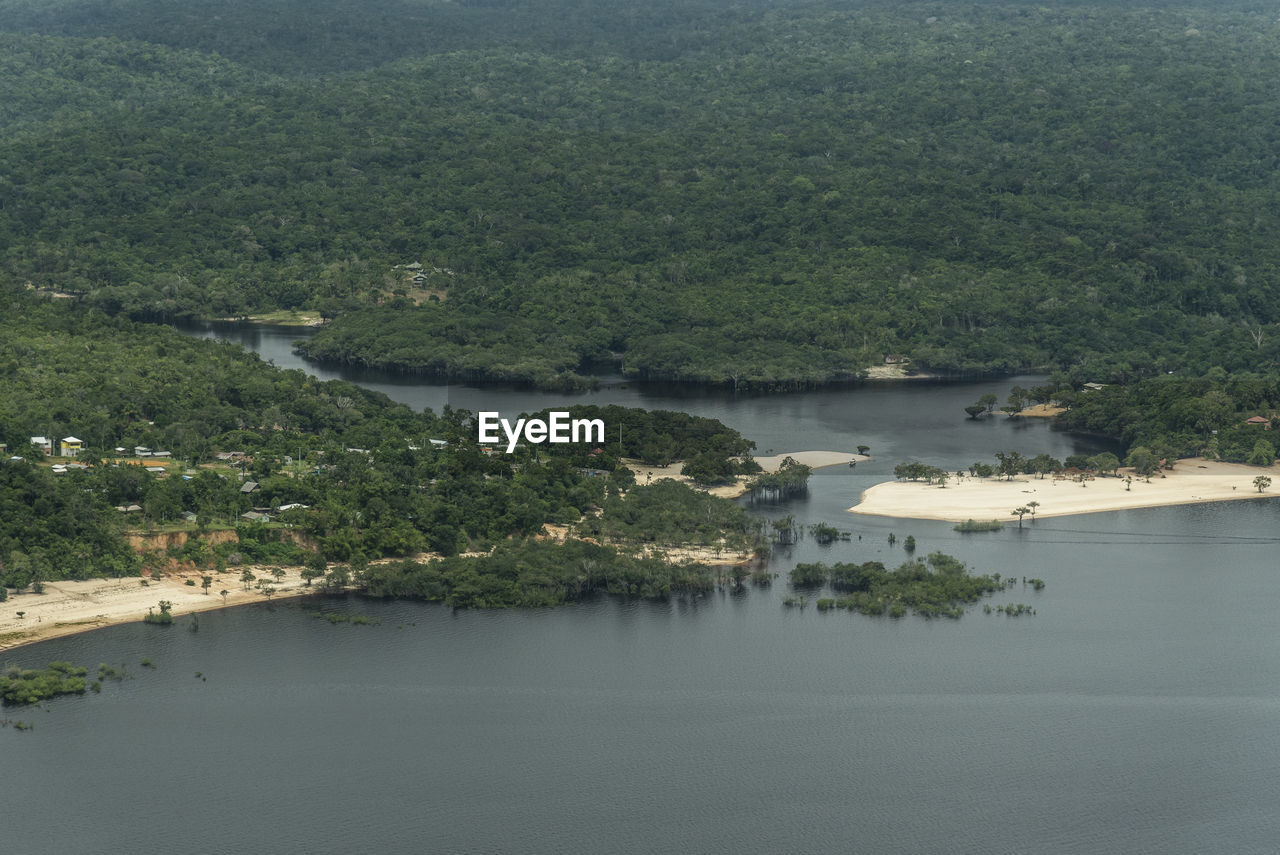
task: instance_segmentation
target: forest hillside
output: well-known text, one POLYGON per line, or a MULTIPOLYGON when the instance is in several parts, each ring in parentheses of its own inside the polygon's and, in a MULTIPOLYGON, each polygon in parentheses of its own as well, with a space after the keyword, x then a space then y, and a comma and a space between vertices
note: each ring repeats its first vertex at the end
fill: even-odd
POLYGON ((602 363, 634 376, 774 389, 850 379, 896 355, 912 369, 971 374, 1057 367, 1102 382, 1168 373, 1274 371, 1280 346, 1279 197, 1280 28, 1273 11, 1242 3, 754 2, 567 0, 458 2, 297 0, 0 0, 0 275, 7 284, 70 294, 106 312, 144 321, 310 311, 332 320, 305 348, 317 358, 452 377, 572 385, 602 363))

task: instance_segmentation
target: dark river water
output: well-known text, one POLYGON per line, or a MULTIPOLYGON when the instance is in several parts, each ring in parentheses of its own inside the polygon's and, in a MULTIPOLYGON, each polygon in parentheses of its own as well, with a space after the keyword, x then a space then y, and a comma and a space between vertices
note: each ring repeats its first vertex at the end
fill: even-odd
MULTIPOLYGON (((378 619, 376 626, 334 625, 309 615, 320 602, 245 607, 202 615, 198 630, 127 625, 11 651, 5 659, 28 667, 57 659, 128 664, 129 677, 94 694, 3 714, 36 723, 33 731, 0 730, 0 756, 9 786, 1 848, 14 853, 135 852, 781 853, 1276 852, 1280 821, 1280 589, 1276 577, 1276 506, 1265 500, 1054 518, 989 534, 959 535, 947 523, 853 517, 844 510, 908 456, 955 469, 1004 449, 1061 456, 1099 447, 1039 424, 965 421, 962 406, 1028 378, 958 386, 900 385, 767 397, 675 393, 611 380, 585 398, 362 378, 364 382, 412 404, 515 412, 583 400, 685 410, 722 419, 770 450, 871 446, 874 462, 816 472, 807 499, 760 513, 829 521, 862 537, 825 548, 805 540, 774 559, 780 573, 806 560, 900 560, 887 534, 957 555, 977 571, 1044 578, 1043 592, 1019 585, 991 601, 1031 603, 1037 615, 1010 619, 974 608, 960 620, 888 619, 784 608, 787 585, 656 604, 602 600, 553 610, 455 613, 439 606, 341 599, 324 606, 378 619)), ((285 367, 302 367, 287 346, 296 333, 233 330, 229 334, 285 367)))

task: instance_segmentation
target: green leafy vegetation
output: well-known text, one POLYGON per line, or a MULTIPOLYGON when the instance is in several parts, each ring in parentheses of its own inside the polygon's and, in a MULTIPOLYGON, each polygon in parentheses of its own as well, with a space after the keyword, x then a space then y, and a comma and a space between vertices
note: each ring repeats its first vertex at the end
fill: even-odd
POLYGON ((758 475, 748 483, 748 489, 752 492, 779 499, 783 499, 802 495, 807 492, 807 483, 812 471, 812 467, 798 462, 788 456, 782 462, 777 471, 758 475))
MULTIPOLYGON (((716 466, 728 466, 743 474, 759 471, 759 467, 749 460, 742 462, 736 460, 750 454, 756 445, 717 420, 669 410, 641 410, 612 405, 575 405, 566 409, 572 419, 601 420, 606 427, 605 442, 600 450, 608 453, 602 458, 594 454, 595 449, 583 445, 547 446, 547 453, 560 456, 570 456, 580 465, 607 463, 616 458, 635 459, 646 465, 664 466, 680 460, 704 462, 716 466)), ((537 418, 547 419, 548 409, 530 415, 537 418)))
POLYGON ((308 613, 314 618, 325 620, 331 624, 346 624, 366 626, 380 625, 380 620, 366 615, 352 615, 347 613, 328 610, 318 610, 308 613))
POLYGON ((951 475, 939 467, 927 465, 917 461, 908 461, 894 467, 894 477, 899 480, 923 481, 940 486, 945 486, 951 475))
POLYGON ((78 296, 110 313, 155 319, 311 310, 336 319, 304 348, 316 358, 466 379, 510 380, 560 388, 582 384, 596 366, 618 364, 630 376, 773 389, 852 379, 891 354, 908 354, 911 368, 968 373, 1057 365, 1080 378, 1120 382, 1164 372, 1273 371, 1280 356, 1280 300, 1266 285, 1279 261, 1276 150, 1278 31, 1268 10, 1235 3, 1196 6, 978 3, 928 10, 909 4, 655 2, 636 7, 600 0, 458 3, 217 0, 195 6, 165 0, 0 1, 0 152, 0 267, 7 281, 78 296))
POLYGON ((628 454, 653 460, 739 457, 752 445, 717 421, 677 413, 589 407, 574 411, 604 421, 616 433, 600 447, 524 448, 511 455, 486 453, 476 443, 468 412, 420 413, 350 384, 319 382, 298 372, 280 372, 238 348, 185 337, 171 330, 113 319, 83 307, 16 294, 0 324, 0 370, 6 389, 0 400, 0 438, 27 460, 0 463, 0 578, 9 588, 34 588, 45 580, 138 574, 145 564, 125 538, 178 529, 189 537, 144 566, 158 574, 168 561, 191 562, 212 582, 211 571, 241 573, 242 564, 290 565, 341 562, 359 567, 370 559, 429 551, 450 555, 536 534, 546 522, 575 523, 603 507, 595 533, 624 541, 754 544, 753 531, 740 507, 682 487, 654 484, 623 498, 635 479, 618 462, 628 454), (32 435, 74 435, 85 439, 84 469, 56 475, 28 440, 32 435), (146 472, 131 455, 134 445, 171 451, 163 478, 146 472), (213 529, 234 537, 213 545, 199 535, 213 529), (268 518, 244 519, 255 506, 268 508, 268 518))
POLYGON ((87 686, 86 679, 87 669, 75 666, 68 662, 59 661, 50 663, 45 669, 32 669, 26 670, 10 667, 0 678, 0 700, 5 706, 31 704, 63 694, 83 694, 87 686))
POLYGON ((169 601, 161 600, 158 605, 159 611, 155 611, 150 608, 143 619, 147 624, 166 625, 172 625, 174 621, 172 610, 173 604, 169 601))
POLYGON ((818 543, 822 545, 828 545, 838 540, 847 541, 851 539, 851 532, 842 530, 823 522, 819 522, 811 525, 809 528, 809 533, 814 539, 818 543))
POLYGON ((1116 438, 1130 455, 1142 448, 1157 458, 1173 459, 1201 455, 1230 462, 1270 465, 1275 460, 1275 449, 1268 432, 1280 403, 1280 378, 1255 374, 1226 375, 1223 371, 1214 371, 1197 378, 1163 376, 1077 393, 1071 408, 1057 419, 1067 429, 1095 432, 1116 438))
POLYGON ((636 485, 624 495, 614 494, 605 500, 600 514, 583 520, 576 528, 580 535, 618 544, 653 544, 670 547, 687 546, 720 546, 727 549, 747 549, 761 545, 763 525, 746 514, 742 507, 729 500, 710 495, 666 478, 649 485, 636 485))
POLYGON ((1035 615, 1036 611, 1034 607, 1024 604, 1005 604, 994 607, 988 605, 984 605, 984 613, 991 614, 991 613, 1002 614, 1009 617, 1016 617, 1024 615, 1035 615))
POLYGON ((1003 528, 1003 523, 996 520, 986 521, 977 521, 970 519, 958 524, 953 527, 955 531, 963 533, 984 532, 996 531, 1003 528))
POLYGON ((791 584, 797 588, 814 588, 829 584, 840 596, 831 601, 835 607, 870 615, 902 616, 909 610, 920 616, 958 618, 964 614, 964 606, 1013 584, 1013 579, 1001 580, 999 575, 969 575, 963 562, 941 552, 933 552, 925 561, 911 560, 890 571, 880 562, 823 564, 819 563, 799 564, 789 573, 791 584))
POLYGON ((404 597, 443 602, 456 608, 492 608, 557 605, 604 593, 627 597, 651 599, 712 590, 717 580, 712 571, 699 564, 673 564, 657 558, 639 558, 606 546, 573 540, 558 544, 542 541, 511 542, 502 544, 487 556, 458 556, 426 564, 408 560, 371 566, 364 575, 369 596, 404 597))

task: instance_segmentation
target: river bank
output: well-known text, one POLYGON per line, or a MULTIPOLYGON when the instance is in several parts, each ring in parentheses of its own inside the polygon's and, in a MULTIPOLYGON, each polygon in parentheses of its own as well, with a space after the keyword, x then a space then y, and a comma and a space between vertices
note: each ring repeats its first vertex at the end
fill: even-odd
POLYGON ((1082 481, 1024 476, 1008 481, 992 478, 951 478, 944 487, 917 482, 889 482, 876 485, 863 492, 860 503, 847 510, 855 514, 962 522, 966 520, 1014 520, 1019 517, 1012 510, 1036 502, 1035 517, 1061 516, 1127 509, 1273 497, 1280 495, 1269 487, 1259 492, 1253 482, 1260 475, 1270 477, 1280 490, 1280 466, 1260 467, 1190 458, 1178 461, 1173 470, 1156 474, 1149 480, 1122 469, 1119 477, 1098 477, 1082 481))
MULTIPOLYGON (((295 568, 278 582, 272 579, 273 592, 270 598, 256 588, 246 589, 235 574, 216 575, 208 594, 202 590, 197 576, 195 586, 187 585, 184 578, 175 575, 156 580, 133 578, 45 582, 43 593, 12 594, 0 609, 0 651, 50 639, 123 623, 139 622, 163 600, 173 604, 171 612, 175 617, 250 603, 298 597, 317 593, 317 587, 304 586, 295 568)), ((257 576, 268 574, 265 568, 254 568, 257 576)))

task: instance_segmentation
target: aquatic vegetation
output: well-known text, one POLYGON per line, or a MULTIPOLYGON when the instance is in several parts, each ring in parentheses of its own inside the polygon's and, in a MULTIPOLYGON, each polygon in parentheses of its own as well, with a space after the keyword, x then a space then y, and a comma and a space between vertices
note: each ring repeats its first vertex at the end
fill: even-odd
POLYGON ((808 479, 812 473, 812 467, 798 462, 790 457, 786 457, 776 472, 762 474, 753 479, 748 485, 749 490, 754 493, 775 500, 784 499, 802 495, 807 492, 808 479))
POLYGON ((507 541, 485 555, 456 556, 426 563, 408 560, 368 566, 362 577, 363 593, 378 597, 397 597, 441 601, 456 608, 502 608, 520 606, 547 606, 582 600, 601 593, 643 599, 661 599, 675 595, 696 594, 714 590, 718 577, 713 570, 700 563, 672 563, 656 557, 638 557, 607 546, 572 539, 562 544, 539 540, 507 541))
POLYGON ((147 614, 143 619, 145 623, 160 625, 171 625, 174 620, 171 610, 173 605, 171 601, 163 600, 159 602, 159 612, 149 609, 147 614))
POLYGON ((851 539, 851 532, 838 529, 826 523, 820 522, 810 526, 809 531, 810 535, 821 545, 826 545, 834 542, 837 540, 847 541, 851 539))
POLYGON ((87 687, 86 675, 88 669, 63 661, 54 661, 43 670, 9 668, 0 680, 0 700, 5 705, 19 705, 37 703, 42 700, 65 694, 83 694, 87 687))
POLYGON ((998 531, 1003 528, 1003 523, 995 520, 981 522, 970 519, 953 527, 954 531, 964 533, 998 531))
POLYGON ((375 618, 365 615, 351 615, 340 612, 316 610, 309 613, 312 618, 327 620, 331 624, 348 623, 354 625, 375 626, 381 623, 380 619, 375 618))
POLYGON ((801 564, 791 571, 792 585, 798 587, 815 587, 827 584, 843 595, 835 599, 834 606, 868 615, 882 615, 887 611, 891 617, 901 617, 909 611, 926 618, 942 617, 959 618, 964 614, 965 606, 1012 583, 1012 579, 1001 581, 999 575, 969 575, 964 563, 944 553, 934 552, 924 561, 911 560, 890 571, 880 562, 822 564, 801 564))

